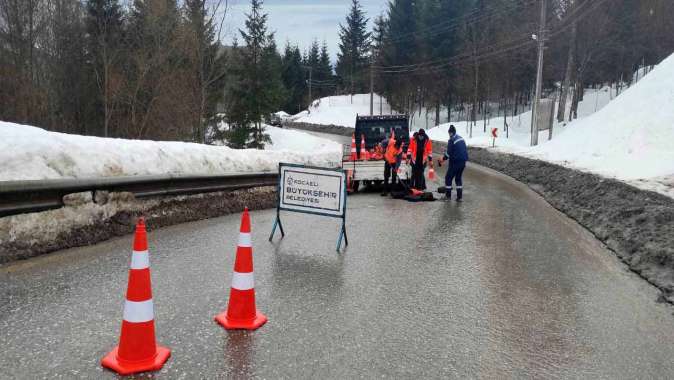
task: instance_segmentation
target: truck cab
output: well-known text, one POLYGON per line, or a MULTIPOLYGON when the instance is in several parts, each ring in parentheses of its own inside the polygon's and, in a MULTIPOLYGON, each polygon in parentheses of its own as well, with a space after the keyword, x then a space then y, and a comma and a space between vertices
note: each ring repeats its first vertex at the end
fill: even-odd
POLYGON ((355 133, 357 144, 357 150, 360 158, 360 147, 361 136, 365 135, 366 145, 366 149, 371 150, 379 143, 386 139, 391 130, 394 131, 396 138, 402 138, 404 147, 407 148, 409 145, 409 123, 407 115, 384 115, 380 116, 357 116, 355 128, 355 133))

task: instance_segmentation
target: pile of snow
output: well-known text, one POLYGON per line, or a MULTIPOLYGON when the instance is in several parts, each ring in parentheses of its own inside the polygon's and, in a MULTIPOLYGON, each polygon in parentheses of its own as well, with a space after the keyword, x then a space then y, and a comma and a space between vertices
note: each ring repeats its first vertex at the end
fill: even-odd
MULTIPOLYGON (((370 94, 356 94, 354 95, 332 96, 319 99, 314 101, 308 110, 303 111, 291 117, 292 121, 323 125, 336 125, 354 128, 357 115, 370 115, 370 94)), ((375 94, 374 99, 374 113, 379 114, 380 108, 384 114, 391 114, 391 108, 385 98, 375 94)))
MULTIPOLYGON (((455 123, 460 134, 473 146, 491 146, 492 142, 489 132, 492 127, 498 127, 500 136, 496 143, 499 150, 543 160, 629 182, 644 189, 653 190, 674 197, 674 112, 674 56, 673 54, 637 83, 624 91, 596 113, 592 113, 592 108, 611 95, 605 88, 598 94, 587 94, 579 107, 579 118, 565 126, 555 125, 553 139, 548 142, 548 131, 541 132, 539 136, 540 146, 529 147, 529 133, 531 112, 523 113, 520 120, 511 124, 510 135, 507 140, 502 129, 503 119, 491 119, 486 134, 480 121, 473 129, 473 137, 469 138, 466 123, 455 123)), ((432 139, 446 141, 448 125, 443 125, 428 132, 432 139)))
MULTIPOLYGON (((266 145, 265 149, 272 151, 283 152, 303 152, 314 155, 321 154, 332 154, 341 151, 342 147, 339 143, 323 138, 312 135, 301 131, 284 129, 276 127, 267 126, 265 132, 270 136, 272 143, 266 145)), ((336 156, 336 161, 341 161, 340 157, 336 156)))
POLYGON ((273 140, 267 150, 235 150, 228 147, 179 142, 163 142, 92 137, 51 132, 35 127, 5 122, 0 123, 0 181, 123 176, 173 174, 202 175, 247 172, 276 171, 279 162, 298 163, 319 166, 335 166, 341 159, 341 145, 304 133, 268 127, 267 131, 273 140))

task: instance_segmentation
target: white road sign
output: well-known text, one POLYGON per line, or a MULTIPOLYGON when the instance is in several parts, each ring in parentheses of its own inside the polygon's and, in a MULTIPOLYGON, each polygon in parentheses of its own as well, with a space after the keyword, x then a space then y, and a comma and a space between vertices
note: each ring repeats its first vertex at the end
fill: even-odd
POLYGON ((280 168, 280 209, 285 210, 317 214, 338 217, 344 217, 345 197, 345 173, 341 170, 297 166, 282 164, 280 168))

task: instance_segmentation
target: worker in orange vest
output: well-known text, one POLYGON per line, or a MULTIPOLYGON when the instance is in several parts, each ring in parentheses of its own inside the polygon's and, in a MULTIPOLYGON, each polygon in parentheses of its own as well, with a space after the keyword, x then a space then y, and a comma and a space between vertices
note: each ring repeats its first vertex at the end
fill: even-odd
POLYGON ((412 161, 412 187, 422 191, 426 189, 424 174, 426 164, 432 161, 432 144, 424 129, 420 129, 414 138, 410 142, 410 146, 408 150, 408 159, 412 161))
POLYGON ((379 160, 383 159, 384 155, 384 150, 380 142, 375 146, 374 151, 372 158, 374 160, 379 160))
POLYGON ((385 196, 389 194, 392 186, 396 184, 397 174, 397 169, 401 162, 403 150, 402 147, 402 140, 395 139, 392 135, 386 143, 384 158, 385 163, 384 180, 384 187, 381 196, 385 196), (391 187, 389 184, 389 178, 391 178, 391 187))

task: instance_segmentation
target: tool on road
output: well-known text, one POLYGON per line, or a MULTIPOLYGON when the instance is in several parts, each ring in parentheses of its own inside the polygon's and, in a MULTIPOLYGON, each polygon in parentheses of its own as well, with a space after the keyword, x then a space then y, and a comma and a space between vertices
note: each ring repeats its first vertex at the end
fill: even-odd
POLYGON ((248 208, 246 207, 242 215, 238 245, 237 246, 235 264, 227 310, 217 315, 214 319, 226 329, 238 329, 255 330, 267 322, 268 318, 256 308, 254 284, 253 255, 251 232, 251 223, 248 208))
POLYGON ((429 163, 430 166, 428 176, 429 180, 431 181, 435 180, 435 173, 432 160, 430 160, 429 163))
POLYGON ((146 228, 142 217, 138 222, 136 227, 133 250, 128 279, 128 286, 124 308, 119 344, 101 360, 102 365, 122 375, 126 375, 140 372, 160 370, 171 354, 170 349, 157 345, 155 336, 153 303, 146 228))
POLYGON ((351 193, 354 191, 353 184, 353 170, 346 170, 347 184, 347 188, 346 186, 347 192, 347 193, 351 193))

